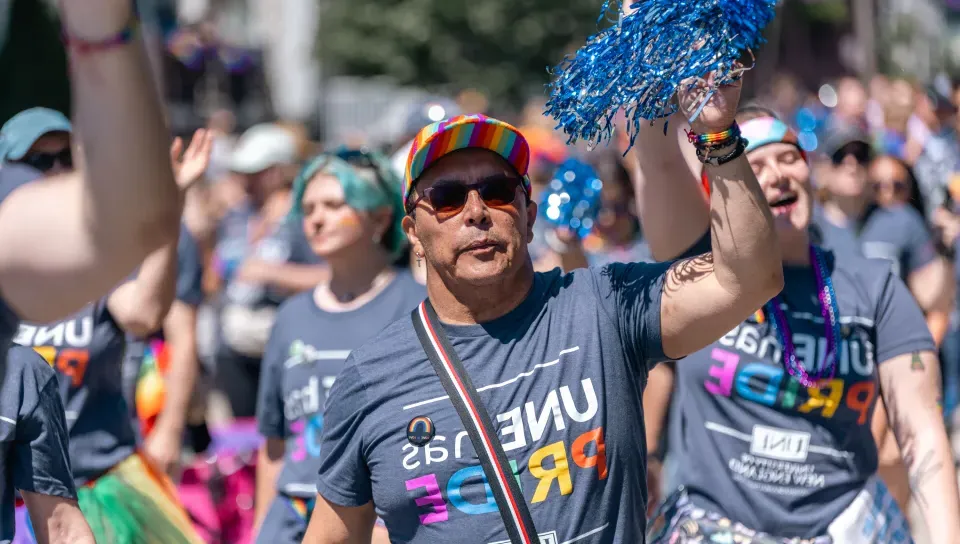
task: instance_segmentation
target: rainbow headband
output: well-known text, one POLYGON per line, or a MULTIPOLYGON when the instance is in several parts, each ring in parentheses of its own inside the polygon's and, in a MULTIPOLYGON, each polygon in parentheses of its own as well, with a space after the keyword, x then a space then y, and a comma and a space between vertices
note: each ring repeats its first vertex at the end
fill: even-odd
POLYGON ((797 133, 780 120, 772 117, 759 117, 740 124, 741 136, 749 141, 745 151, 750 152, 760 147, 775 143, 786 143, 796 146, 806 158, 804 150, 800 146, 797 133))

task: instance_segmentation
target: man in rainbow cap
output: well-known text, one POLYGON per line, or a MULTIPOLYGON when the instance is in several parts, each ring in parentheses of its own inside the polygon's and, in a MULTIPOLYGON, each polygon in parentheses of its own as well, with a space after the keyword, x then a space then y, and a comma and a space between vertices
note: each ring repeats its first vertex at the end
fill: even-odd
POLYGON ((407 159, 403 192, 407 214, 402 223, 420 266, 426 269, 428 298, 411 317, 392 323, 371 342, 352 352, 327 401, 320 455, 317 504, 304 543, 368 542, 377 515, 384 520, 392 541, 415 543, 643 542, 646 498, 642 394, 648 371, 659 361, 682 357, 716 339, 781 289, 782 279, 769 213, 751 204, 758 187, 749 165, 741 159, 709 169, 729 197, 716 214, 736 217, 710 255, 671 264, 616 264, 564 274, 559 270, 535 274, 528 251, 536 214, 527 173, 530 151, 524 136, 510 124, 480 115, 466 115, 431 124, 418 133, 407 159))

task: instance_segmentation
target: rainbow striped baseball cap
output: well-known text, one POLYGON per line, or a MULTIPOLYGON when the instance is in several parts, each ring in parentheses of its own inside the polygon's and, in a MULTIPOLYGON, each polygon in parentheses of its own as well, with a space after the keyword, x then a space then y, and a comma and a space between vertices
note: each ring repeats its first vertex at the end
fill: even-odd
POLYGON ((530 158, 530 149, 527 141, 518 129, 505 122, 479 114, 457 116, 430 124, 419 131, 413 141, 406 163, 403 185, 403 198, 406 205, 416 181, 431 164, 447 154, 461 149, 472 148, 486 149, 495 152, 509 162, 523 178, 523 189, 530 195, 530 182, 527 175, 530 158))

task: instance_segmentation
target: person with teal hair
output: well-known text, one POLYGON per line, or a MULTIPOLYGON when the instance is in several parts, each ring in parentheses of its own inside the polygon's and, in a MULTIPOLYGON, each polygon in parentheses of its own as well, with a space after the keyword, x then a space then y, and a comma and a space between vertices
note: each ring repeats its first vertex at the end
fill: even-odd
MULTIPOLYGON (((279 308, 263 359, 257 409, 258 430, 266 439, 260 450, 257 469, 256 525, 258 543, 301 543, 317 495, 316 480, 325 398, 350 353, 396 319, 403 318, 426 296, 425 288, 415 280, 408 269, 396 267, 408 244, 400 225, 404 215, 400 180, 383 156, 364 150, 342 150, 335 153, 322 154, 309 161, 294 181, 290 221, 300 222, 312 251, 327 264, 330 275, 315 288, 290 298, 279 308)), ((373 543, 389 542, 385 527, 375 529, 373 543)))

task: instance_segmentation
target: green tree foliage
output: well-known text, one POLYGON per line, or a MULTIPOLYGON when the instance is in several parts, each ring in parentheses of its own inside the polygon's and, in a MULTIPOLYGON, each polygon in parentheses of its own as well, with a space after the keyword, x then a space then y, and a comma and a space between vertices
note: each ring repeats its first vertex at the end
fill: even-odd
POLYGON ((465 88, 476 88, 488 94, 493 100, 517 103, 531 93, 541 92, 549 79, 547 70, 584 43, 585 38, 598 30, 597 20, 603 0, 570 0, 562 3, 552 0, 328 0, 323 7, 318 44, 320 58, 335 74, 390 77, 399 83, 449 91, 465 88))

